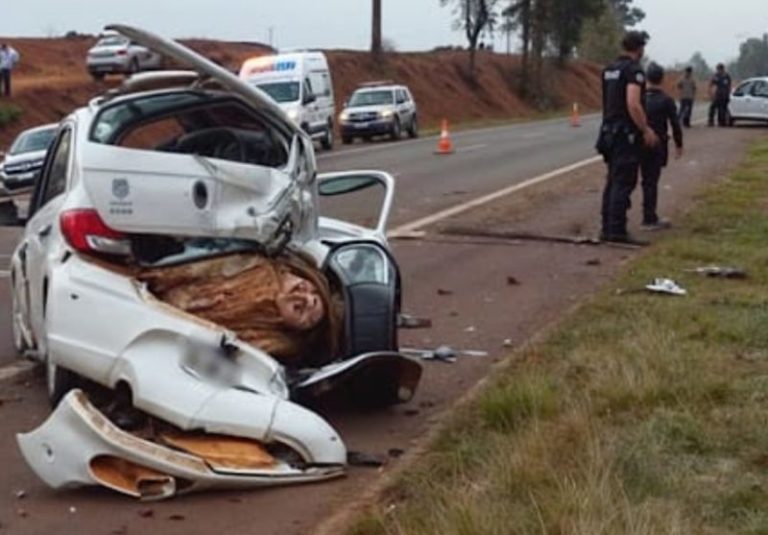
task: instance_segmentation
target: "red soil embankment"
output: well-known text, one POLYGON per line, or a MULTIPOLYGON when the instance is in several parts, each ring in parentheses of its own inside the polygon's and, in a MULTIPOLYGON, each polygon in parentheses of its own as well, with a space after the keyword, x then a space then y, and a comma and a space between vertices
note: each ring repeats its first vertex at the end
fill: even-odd
MULTIPOLYGON (((385 79, 408 85, 417 99, 422 126, 436 126, 443 117, 455 122, 476 122, 534 117, 538 111, 518 96, 519 57, 487 52, 478 52, 476 82, 467 77, 467 52, 452 51, 421 53, 389 53, 377 60, 365 52, 343 51, 327 51, 333 75, 338 109, 361 82, 385 79)), ((21 53, 22 59, 14 77, 15 94, 10 102, 23 109, 21 119, 6 127, 0 127, 0 147, 6 146, 18 132, 31 126, 59 120, 74 109, 118 82, 119 76, 101 83, 90 81, 85 68, 86 51, 95 42, 91 38, 53 39, 16 38, 6 40, 21 53)), ((577 102, 585 109, 597 109, 600 105, 599 67, 590 63, 574 62, 563 69, 551 71, 550 80, 555 99, 564 105, 577 102)), ((260 45, 202 40, 185 40, 186 44, 231 69, 237 69, 245 58, 265 53, 266 49, 260 45)))

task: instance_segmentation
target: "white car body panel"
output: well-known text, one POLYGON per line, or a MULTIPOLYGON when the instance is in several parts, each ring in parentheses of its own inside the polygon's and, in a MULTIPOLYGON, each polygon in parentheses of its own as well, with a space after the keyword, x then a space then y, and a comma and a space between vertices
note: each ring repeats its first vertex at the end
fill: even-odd
MULTIPOLYGON (((123 459, 167 475, 160 483, 149 488, 147 493, 135 493, 135 497, 147 499, 164 499, 181 492, 185 493, 213 488, 239 488, 290 483, 300 483, 337 477, 343 474, 344 459, 329 462, 327 466, 314 466, 298 469, 281 462, 272 467, 256 470, 228 470, 214 469, 202 458, 138 438, 119 429, 90 404, 80 391, 71 391, 43 426, 30 433, 18 435, 17 439, 27 463, 49 486, 58 489, 101 484, 109 487, 107 482, 98 479, 91 467, 91 463, 96 457, 109 456, 123 459), (184 487, 177 485, 177 480, 185 482, 184 487)), ((111 487, 115 490, 125 492, 122 488, 111 487)))
POLYGON ((768 121, 768 77, 758 77, 745 80, 736 87, 733 92, 729 104, 729 111, 730 115, 733 120, 749 120, 768 121))

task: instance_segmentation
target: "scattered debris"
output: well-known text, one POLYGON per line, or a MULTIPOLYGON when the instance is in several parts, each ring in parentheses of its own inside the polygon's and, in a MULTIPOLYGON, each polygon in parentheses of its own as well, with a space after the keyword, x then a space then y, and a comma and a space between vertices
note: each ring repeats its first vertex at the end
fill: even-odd
POLYGON ((468 350, 456 350, 446 345, 442 345, 433 350, 427 349, 401 348, 401 353, 419 358, 425 360, 435 360, 443 362, 452 363, 456 362, 458 356, 487 357, 488 353, 484 351, 468 350))
POLYGON ((451 311, 449 314, 449 316, 454 317, 458 317, 459 315, 460 314, 456 311, 451 311))
POLYGON ((398 328, 411 329, 432 328, 432 320, 428 318, 421 318, 417 317, 407 314, 400 314, 398 317, 398 328))
POLYGON ((29 514, 26 510, 22 508, 18 508, 17 511, 16 510, 18 516, 22 518, 25 518, 29 516, 29 514))
POLYGON ((513 276, 508 276, 507 279, 507 285, 512 286, 517 286, 521 284, 519 280, 513 276))
POLYGON ((705 266, 687 270, 687 272, 691 272, 714 278, 745 279, 748 277, 747 271, 741 268, 720 266, 705 266))
POLYGON ((115 529, 111 532, 111 535, 127 535, 128 533, 128 527, 124 525, 120 527, 115 529))
POLYGON ((453 295, 454 292, 453 291, 440 288, 437 291, 437 295, 442 296, 448 296, 453 295))
POLYGON ((424 401, 423 401, 419 404, 420 408, 424 409, 433 408, 435 405, 436 404, 432 401, 426 400, 424 401))
POLYGON ((657 278, 650 284, 646 285, 645 290, 655 293, 661 293, 670 295, 681 296, 687 295, 687 290, 681 287, 673 280, 664 278, 657 278))
POLYGON ((597 258, 593 258, 586 261, 586 265, 589 266, 598 266, 602 265, 602 263, 601 259, 597 258))
POLYGON ((404 455, 405 454, 405 450, 398 448, 390 448, 388 451, 388 455, 392 458, 396 459, 404 455))
POLYGON ((582 245, 598 245, 602 242, 598 239, 582 236, 568 236, 550 235, 527 232, 504 230, 490 230, 486 228, 480 228, 460 226, 452 226, 441 229, 441 234, 457 236, 493 238, 497 239, 510 240, 536 241, 582 245))
POLYGON ((168 517, 170 519, 168 520, 177 521, 182 521, 186 519, 185 515, 176 513, 178 514, 173 514, 168 517))
POLYGON ((371 454, 355 451, 348 451, 347 458, 347 463, 351 466, 374 468, 382 467, 387 462, 379 455, 371 454))
POLYGON ((416 416, 420 414, 420 412, 418 409, 410 408, 405 410, 404 411, 404 415, 409 416, 416 416))
POLYGON ((473 333, 477 331, 477 328, 474 326, 470 326, 466 328, 465 327, 464 332, 470 333, 473 333))
POLYGON ((69 513, 72 514, 76 514, 77 512, 77 508, 73 506, 72 505, 69 509, 69 513))
POLYGON ((512 340, 510 339, 505 339, 503 342, 502 346, 505 348, 510 348, 514 347, 514 344, 512 340))
POLYGON ((138 512, 139 516, 143 518, 150 518, 154 517, 154 510, 150 508, 146 508, 148 509, 143 509, 138 512))
POLYGON ((15 497, 20 500, 26 498, 27 494, 25 490, 20 490, 15 493, 15 497))

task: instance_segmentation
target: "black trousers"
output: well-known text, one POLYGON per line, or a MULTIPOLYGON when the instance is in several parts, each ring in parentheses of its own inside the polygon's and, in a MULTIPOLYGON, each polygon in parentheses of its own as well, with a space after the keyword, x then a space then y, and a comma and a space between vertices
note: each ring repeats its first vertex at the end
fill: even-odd
POLYGON ((607 155, 608 175, 602 199, 602 234, 608 236, 627 236, 627 212, 631 205, 631 195, 637 185, 641 154, 641 150, 638 144, 638 140, 629 139, 625 136, 618 136, 607 155))
POLYGON ((694 99, 681 99, 679 107, 679 117, 682 124, 686 127, 690 128, 691 124, 691 119, 693 108, 694 99))
POLYGON ((643 151, 640 168, 642 180, 643 202, 643 224, 654 224, 659 222, 659 218, 657 213, 658 195, 658 187, 663 168, 667 165, 668 155, 668 150, 666 146, 661 146, 653 149, 643 151))
POLYGON ((717 115, 717 122, 718 126, 727 126, 727 119, 729 99, 722 99, 716 98, 711 104, 709 110, 709 117, 708 122, 710 126, 714 126, 715 115, 717 115))
POLYGON ((4 96, 9 97, 11 96, 11 69, 0 69, 0 90, 4 96))

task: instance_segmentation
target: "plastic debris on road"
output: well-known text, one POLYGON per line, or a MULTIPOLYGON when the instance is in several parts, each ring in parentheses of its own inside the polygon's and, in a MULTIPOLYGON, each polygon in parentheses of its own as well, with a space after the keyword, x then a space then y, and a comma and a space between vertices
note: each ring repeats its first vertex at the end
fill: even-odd
POLYGON ((744 279, 748 277, 747 271, 741 268, 724 266, 705 266, 692 269, 686 271, 695 273, 709 277, 718 278, 740 279, 744 279))
POLYGON ((664 278, 657 278, 650 284, 646 285, 645 289, 654 293, 659 293, 677 296, 683 296, 687 295, 687 290, 686 290, 680 286, 673 280, 664 278))

